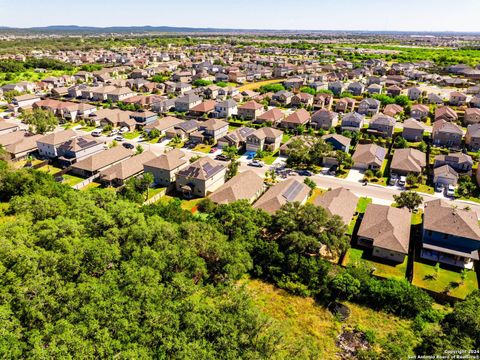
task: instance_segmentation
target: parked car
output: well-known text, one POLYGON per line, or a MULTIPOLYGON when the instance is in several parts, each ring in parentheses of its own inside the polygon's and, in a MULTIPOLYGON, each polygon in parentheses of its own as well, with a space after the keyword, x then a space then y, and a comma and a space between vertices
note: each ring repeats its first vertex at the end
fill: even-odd
POLYGON ((333 165, 329 168, 328 173, 330 175, 336 175, 336 173, 338 169, 338 165, 333 165))
POLYGON ((404 185, 405 187, 406 182, 406 178, 405 176, 401 176, 398 181, 398 185, 403 187, 404 185))
POLYGON ((212 147, 210 150, 210 153, 215 153, 218 149, 216 147, 212 147))
POLYGON ((253 160, 247 164, 250 166, 257 167, 262 167, 264 166, 263 163, 258 160, 253 160))
POLYGON ((92 136, 97 137, 98 137, 102 135, 102 129, 96 129, 92 131, 91 134, 92 136))
POLYGON ((115 137, 114 140, 120 142, 124 141, 124 140, 123 136, 119 135, 115 137))
POLYGON ((123 143, 122 146, 128 149, 134 149, 134 145, 130 143, 123 143))
POLYGON ((122 127, 119 131, 120 134, 123 134, 129 132, 129 128, 127 127, 122 127))
POLYGON ((445 187, 445 192, 446 196, 450 197, 454 197, 455 195, 455 189, 453 185, 449 184, 445 187))
POLYGON ((110 137, 118 134, 119 132, 119 130, 118 129, 114 129, 112 130, 111 130, 108 136, 110 136, 110 137))
POLYGON ((390 176, 389 183, 389 185, 393 186, 397 183, 398 177, 398 175, 394 173, 393 172, 390 176))
POLYGON ((313 175, 311 171, 307 170, 299 170, 298 169, 297 174, 301 176, 305 176, 309 177, 313 175))
POLYGON ((225 161, 229 161, 229 157, 223 154, 220 154, 215 157, 216 160, 225 161))
POLYGON ((438 183, 436 184, 435 185, 435 192, 441 193, 444 189, 444 188, 443 184, 438 183))
POLYGON ((247 153, 247 160, 251 160, 254 159, 254 158, 256 154, 255 152, 251 152, 247 153))

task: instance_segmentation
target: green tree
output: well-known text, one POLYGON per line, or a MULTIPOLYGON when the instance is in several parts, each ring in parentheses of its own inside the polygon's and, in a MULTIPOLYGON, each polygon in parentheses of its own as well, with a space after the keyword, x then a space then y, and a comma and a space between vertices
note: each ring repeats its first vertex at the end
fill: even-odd
POLYGON ((422 204, 423 200, 423 199, 417 192, 411 191, 404 191, 397 195, 393 195, 396 204, 401 208, 405 207, 409 209, 409 211, 412 211, 416 209, 422 204))
POLYGON ((46 132, 53 131, 58 124, 58 120, 52 112, 45 110, 40 109, 36 109, 30 113, 26 113, 23 118, 23 120, 26 124, 30 125, 31 129, 37 134, 45 134, 46 132))

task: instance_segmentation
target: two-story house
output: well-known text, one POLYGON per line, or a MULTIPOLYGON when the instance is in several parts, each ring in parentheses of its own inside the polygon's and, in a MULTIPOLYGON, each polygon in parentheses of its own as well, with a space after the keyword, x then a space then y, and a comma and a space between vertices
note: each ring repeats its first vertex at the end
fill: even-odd
POLYGON ((384 137, 392 137, 395 127, 396 122, 395 118, 379 113, 372 118, 369 123, 369 129, 368 127, 369 132, 373 132, 380 135, 384 137))
POLYGON ((454 123, 449 122, 442 119, 442 120, 435 121, 432 127, 432 137, 434 145, 438 146, 455 147, 461 147, 463 135, 463 131, 459 126, 454 123))
POLYGON ((352 112, 342 117, 341 128, 342 132, 345 131, 354 131, 358 132, 363 128, 364 122, 364 116, 360 114, 355 112, 352 112))
POLYGON ((379 112, 381 103, 377 100, 372 98, 367 98, 362 100, 359 104, 357 112, 362 115, 365 115, 372 116, 378 113, 379 112))
POLYGON ((283 134, 281 130, 269 127, 262 127, 246 137, 246 150, 249 152, 255 152, 263 150, 276 151, 280 146, 283 134))

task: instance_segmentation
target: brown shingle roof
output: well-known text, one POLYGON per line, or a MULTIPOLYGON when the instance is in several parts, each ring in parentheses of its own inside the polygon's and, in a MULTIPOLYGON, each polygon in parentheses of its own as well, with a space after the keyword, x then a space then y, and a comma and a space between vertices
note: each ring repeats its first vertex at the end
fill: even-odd
POLYGON ((144 163, 144 165, 153 168, 168 170, 173 170, 179 167, 187 162, 185 158, 185 153, 178 149, 174 149, 162 155, 144 163))
POLYGON ((340 187, 333 190, 331 190, 322 195, 317 197, 314 201, 314 205, 322 207, 328 211, 332 215, 339 215, 347 226, 350 222, 356 211, 357 203, 359 198, 350 191, 342 187, 340 187))
POLYGON ((91 172, 97 171, 106 167, 107 166, 122 160, 125 160, 133 155, 132 151, 127 149, 122 146, 117 146, 107 150, 97 153, 83 160, 72 165, 72 168, 85 170, 91 172))
POLYGON ((302 182, 295 178, 291 178, 273 186, 254 204, 254 208, 261 209, 272 214, 281 208, 285 203, 298 201, 299 202, 303 202, 307 198, 310 191, 310 188, 302 182))
POLYGON ((406 254, 408 253, 410 234, 411 215, 407 208, 396 208, 388 206, 373 204, 369 204, 364 215, 358 232, 358 236, 373 240, 373 246, 406 254))
POLYGON ((103 180, 110 181, 117 179, 121 180, 125 180, 135 175, 139 174, 143 172, 143 164, 156 157, 154 153, 150 151, 146 151, 138 155, 134 156, 111 167, 101 172, 100 176, 103 180))
POLYGON ((249 200, 254 198, 258 192, 262 190, 264 185, 263 179, 254 172, 249 170, 235 176, 210 195, 210 198, 213 202, 221 204, 227 204, 238 200, 245 199, 249 200))

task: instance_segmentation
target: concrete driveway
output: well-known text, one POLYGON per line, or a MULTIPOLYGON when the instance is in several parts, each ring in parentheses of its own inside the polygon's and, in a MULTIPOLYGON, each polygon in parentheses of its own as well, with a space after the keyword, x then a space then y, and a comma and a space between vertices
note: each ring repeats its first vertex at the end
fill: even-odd
POLYGON ((344 178, 348 181, 355 182, 362 182, 364 175, 365 170, 351 169, 350 170, 346 178, 344 178))

